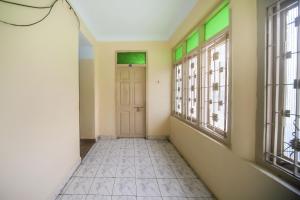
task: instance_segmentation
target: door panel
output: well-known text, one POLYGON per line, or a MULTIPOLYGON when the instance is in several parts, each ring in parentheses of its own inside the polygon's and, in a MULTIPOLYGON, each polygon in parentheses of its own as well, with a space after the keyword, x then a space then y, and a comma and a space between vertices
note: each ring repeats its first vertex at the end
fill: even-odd
POLYGON ((120 82, 120 105, 123 106, 130 106, 130 82, 120 82))
POLYGON ((137 106, 143 106, 144 102, 145 102, 145 98, 144 93, 145 92, 144 83, 142 82, 135 82, 134 85, 134 105, 137 106))
POLYGON ((117 101, 116 109, 117 113, 117 124, 116 122, 117 129, 117 133, 119 137, 145 137, 146 133, 146 121, 146 107, 146 74, 145 67, 117 67, 116 73, 117 79, 116 87, 117 101))
POLYGON ((135 116, 134 123, 134 134, 136 137, 140 137, 144 136, 145 130, 145 113, 144 109, 140 109, 139 111, 135 111, 135 113, 134 118, 135 116))
POLYGON ((130 136, 130 112, 120 112, 120 136, 127 137, 128 137, 129 134, 130 136))

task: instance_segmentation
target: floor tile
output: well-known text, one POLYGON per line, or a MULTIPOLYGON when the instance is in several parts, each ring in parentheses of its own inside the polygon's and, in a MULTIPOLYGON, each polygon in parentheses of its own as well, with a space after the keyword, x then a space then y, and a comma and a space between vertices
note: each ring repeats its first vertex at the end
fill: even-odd
POLYGON ((74 177, 69 181, 69 182, 64 190, 64 194, 88 194, 88 192, 92 183, 93 179, 92 178, 74 177))
POLYGON ((136 196, 112 196, 112 200, 136 200, 136 196))
POLYGON ((185 165, 179 165, 177 166, 172 166, 172 168, 175 173, 177 178, 197 178, 195 174, 192 169, 185 165))
POLYGON ((87 195, 85 200, 111 200, 112 199, 111 196, 96 195, 87 195))
POLYGON ((95 155, 88 155, 83 159, 82 163, 84 164, 97 165, 98 165, 102 163, 103 158, 95 155))
POLYGON ((161 196, 159 189, 158 184, 156 179, 136 179, 137 192, 137 196, 161 196))
POLYGON ((211 194, 199 179, 180 179, 178 180, 184 192, 186 197, 209 197, 213 196, 211 194))
POLYGON ((85 195, 60 195, 59 199, 56 200, 85 200, 85 195))
POLYGON ((171 164, 170 160, 166 157, 162 157, 163 156, 159 157, 151 157, 152 164, 155 166, 158 165, 167 165, 171 164))
POLYGON ((136 165, 136 178, 156 178, 155 172, 154 171, 154 167, 153 169, 152 165, 136 165))
POLYGON ((137 197, 137 200, 163 200, 162 197, 137 197))
POLYGON ((93 194, 108 195, 112 195, 112 192, 115 179, 113 178, 95 178, 91 187, 89 194, 93 194))
POLYGON ((128 195, 128 196, 132 195, 136 195, 136 187, 135 178, 116 178, 113 191, 113 195, 128 195))
POLYGON ((107 155, 103 160, 102 163, 104 165, 115 165, 117 166, 119 162, 119 158, 120 160, 119 156, 115 156, 115 157, 107 155))
POLYGON ((135 163, 136 167, 138 165, 144 165, 142 166, 148 165, 152 165, 152 164, 151 160, 149 156, 137 156, 139 157, 135 157, 135 163))
POLYGON ((117 177, 121 177, 134 178, 135 176, 135 169, 134 165, 130 164, 132 165, 119 165, 117 169, 116 176, 117 177))
POLYGON ((171 166, 167 165, 156 165, 158 166, 154 166, 155 173, 157 178, 176 178, 176 176, 171 166))
POLYGON ((121 165, 134 165, 135 161, 135 160, 134 156, 124 156, 120 157, 118 164, 121 165))
POLYGON ((116 172, 117 166, 115 165, 104 165, 104 164, 100 166, 95 176, 98 177, 116 177, 116 172))
POLYGON ((180 185, 176 179, 157 179, 159 186, 160 191, 163 197, 164 196, 168 196, 170 197, 175 196, 180 197, 184 197, 184 194, 180 186, 180 185))
POLYGON ((167 141, 159 140, 131 139, 98 140, 93 146, 87 154, 82 163, 62 191, 62 195, 58 196, 57 200, 137 200, 216 200, 213 196, 201 181, 199 180, 194 172, 180 155, 171 143, 167 141))
POLYGON ((75 172, 74 176, 83 177, 95 177, 96 174, 99 167, 99 165, 95 165, 83 164, 84 165, 80 165, 77 171, 75 172))

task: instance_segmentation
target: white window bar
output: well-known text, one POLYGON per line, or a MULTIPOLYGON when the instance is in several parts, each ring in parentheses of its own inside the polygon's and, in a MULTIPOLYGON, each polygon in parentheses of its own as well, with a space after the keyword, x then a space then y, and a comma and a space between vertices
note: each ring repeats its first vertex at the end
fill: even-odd
POLYGON ((266 160, 276 166, 300 178, 300 170, 299 166, 300 154, 299 129, 300 125, 299 121, 300 113, 300 79, 299 30, 299 20, 298 16, 299 10, 299 0, 282 0, 274 4, 268 8, 268 19, 267 50, 267 61, 265 101, 266 108, 265 119, 265 150, 266 160))
POLYGON ((228 126, 228 107, 229 85, 229 75, 228 71, 229 57, 229 43, 228 34, 226 33, 221 35, 214 40, 207 44, 202 50, 201 83, 201 97, 200 120, 200 127, 207 129, 211 131, 219 136, 223 137, 223 138, 227 136, 228 126))
POLYGON ((175 114, 179 116, 182 115, 183 107, 183 69, 182 64, 177 64, 175 67, 175 86, 175 114))

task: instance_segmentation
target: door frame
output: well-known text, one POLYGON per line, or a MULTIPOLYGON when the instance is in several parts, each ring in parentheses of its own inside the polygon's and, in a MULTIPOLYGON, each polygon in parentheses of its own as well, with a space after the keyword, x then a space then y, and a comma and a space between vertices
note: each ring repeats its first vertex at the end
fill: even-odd
POLYGON ((114 83, 115 81, 115 88, 114 86, 115 94, 115 107, 114 105, 115 113, 115 122, 116 138, 120 138, 119 134, 116 133, 118 132, 117 129, 118 129, 117 118, 118 113, 117 106, 117 84, 116 86, 117 80, 117 68, 120 67, 130 67, 126 64, 117 64, 117 53, 128 52, 145 52, 146 54, 146 64, 144 65, 137 64, 133 64, 132 67, 144 67, 145 69, 145 92, 145 101, 146 99, 145 106, 145 138, 148 138, 148 97, 148 51, 146 50, 116 50, 115 53, 115 69, 114 67, 115 73, 114 71, 115 78, 114 83))

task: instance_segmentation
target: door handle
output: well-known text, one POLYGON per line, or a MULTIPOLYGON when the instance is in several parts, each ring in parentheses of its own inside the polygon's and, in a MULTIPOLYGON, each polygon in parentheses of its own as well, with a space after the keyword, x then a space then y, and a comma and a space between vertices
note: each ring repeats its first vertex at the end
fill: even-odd
POLYGON ((136 108, 137 112, 141 111, 139 110, 145 107, 135 106, 134 108, 136 108))

